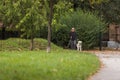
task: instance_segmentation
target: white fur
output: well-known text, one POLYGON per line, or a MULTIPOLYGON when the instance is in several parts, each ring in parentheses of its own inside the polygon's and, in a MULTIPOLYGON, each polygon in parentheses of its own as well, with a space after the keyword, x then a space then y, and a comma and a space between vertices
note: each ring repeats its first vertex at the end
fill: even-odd
POLYGON ((80 51, 82 51, 82 41, 78 41, 77 45, 75 46, 77 46, 77 50, 80 51))

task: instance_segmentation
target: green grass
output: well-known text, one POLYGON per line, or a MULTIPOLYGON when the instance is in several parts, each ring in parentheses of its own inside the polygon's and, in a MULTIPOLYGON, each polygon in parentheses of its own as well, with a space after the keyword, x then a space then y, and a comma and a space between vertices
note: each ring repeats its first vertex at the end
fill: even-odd
MULTIPOLYGON (((28 39, 12 38, 10 38, 6 40, 0 40, 0 47, 1 45, 0 51, 28 51, 30 47, 30 40, 28 39)), ((34 50, 45 50, 47 45, 47 40, 38 38, 37 38, 35 39, 34 40, 34 50)), ((61 48, 52 43, 52 49, 54 50, 59 49, 61 48)))
MULTIPOLYGON (((52 51, 50 54, 48 53, 44 50, 29 51, 25 50, 27 48, 21 48, 24 49, 20 51, 16 51, 17 48, 20 48, 18 44, 17 46, 17 40, 13 39, 4 40, 7 41, 5 45, 8 46, 3 48, 5 49, 4 51, 0 51, 0 80, 85 80, 91 75, 97 71, 100 65, 98 58, 95 55, 88 53, 81 52, 69 50, 65 50, 58 47, 53 44, 52 45, 52 51), (6 50, 7 47, 11 45, 6 45, 9 43, 17 47, 16 49, 15 47, 15 52, 13 48, 9 47, 12 50, 6 50)), ((44 46, 46 45, 46 41, 42 39, 37 40, 40 41, 45 45, 44 46)), ((21 46, 26 46, 26 44, 25 44, 21 46)), ((25 40, 25 43, 29 41, 27 41, 25 40)), ((24 42, 23 39, 22 42, 24 42)), ((5 42, 3 40, 4 44, 5 42)))
POLYGON ((85 80, 99 68, 99 61, 97 57, 93 55, 84 53, 82 53, 75 51, 66 51, 64 50, 60 52, 51 52, 51 54, 48 54, 44 51, 32 51, 34 52, 27 51, 17 52, 19 51, 7 52, 0 52, 0 80, 85 80))

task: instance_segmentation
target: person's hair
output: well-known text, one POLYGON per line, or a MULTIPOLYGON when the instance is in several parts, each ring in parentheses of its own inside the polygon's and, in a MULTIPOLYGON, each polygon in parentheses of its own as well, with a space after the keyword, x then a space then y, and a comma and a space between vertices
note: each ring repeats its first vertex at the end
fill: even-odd
POLYGON ((75 28, 73 27, 72 26, 71 31, 74 30, 75 32, 75 28))
POLYGON ((75 29, 73 26, 71 29, 75 29))

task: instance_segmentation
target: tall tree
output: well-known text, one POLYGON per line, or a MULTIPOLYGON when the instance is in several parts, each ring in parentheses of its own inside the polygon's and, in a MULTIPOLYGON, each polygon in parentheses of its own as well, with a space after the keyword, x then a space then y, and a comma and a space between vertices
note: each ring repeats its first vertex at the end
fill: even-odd
POLYGON ((47 52, 49 53, 51 50, 51 30, 52 24, 53 14, 53 10, 54 2, 55 1, 51 0, 50 1, 44 0, 44 2, 47 14, 46 15, 48 23, 48 35, 47 39, 48 39, 47 52))
POLYGON ((51 50, 51 35, 52 31, 51 33, 52 29, 52 26, 57 24, 58 21, 60 17, 60 15, 62 15, 66 12, 72 11, 72 7, 71 9, 72 3, 71 5, 70 1, 66 0, 47 0, 49 1, 45 0, 44 0, 45 8, 47 13, 46 14, 48 25, 47 23, 48 29, 48 39, 47 52, 49 53, 51 50))
POLYGON ((44 22, 43 15, 44 11, 42 11, 42 6, 41 8, 42 4, 41 0, 38 0, 34 1, 36 0, 31 1, 29 0, 25 0, 27 1, 23 1, 19 2, 23 4, 21 5, 20 3, 19 7, 22 6, 25 10, 23 13, 23 9, 18 8, 20 9, 20 13, 17 13, 21 15, 20 18, 20 19, 16 27, 20 29, 21 29, 22 32, 24 32, 23 36, 26 35, 28 36, 26 37, 30 37, 31 40, 30 45, 30 50, 33 50, 34 48, 34 38, 37 33, 37 32, 40 28, 42 24, 43 25, 42 21, 43 22, 44 22), (22 15, 24 12, 24 16, 22 15))
POLYGON ((47 52, 50 52, 51 42, 51 30, 52 24, 53 12, 53 0, 50 0, 50 10, 48 14, 49 15, 48 20, 48 41, 47 52))
POLYGON ((41 0, 0 0, 0 21, 2 21, 2 22, 5 27, 4 26, 2 31, 5 32, 5 28, 8 27, 12 27, 12 29, 15 25, 21 32, 23 32, 22 36, 27 35, 28 38, 29 36, 31 40, 30 45, 30 50, 33 50, 34 46, 33 48, 34 37, 39 29, 41 25, 43 25, 46 21, 42 18, 45 16, 43 16, 45 11, 42 8, 43 5, 42 4, 41 0))

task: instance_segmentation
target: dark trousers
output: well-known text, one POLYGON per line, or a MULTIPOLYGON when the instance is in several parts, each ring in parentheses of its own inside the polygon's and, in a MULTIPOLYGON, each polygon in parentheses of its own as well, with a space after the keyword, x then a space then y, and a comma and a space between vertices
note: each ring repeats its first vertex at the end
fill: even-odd
POLYGON ((70 45, 71 49, 76 49, 76 40, 71 40, 70 45))

